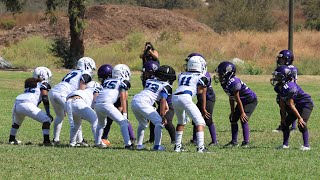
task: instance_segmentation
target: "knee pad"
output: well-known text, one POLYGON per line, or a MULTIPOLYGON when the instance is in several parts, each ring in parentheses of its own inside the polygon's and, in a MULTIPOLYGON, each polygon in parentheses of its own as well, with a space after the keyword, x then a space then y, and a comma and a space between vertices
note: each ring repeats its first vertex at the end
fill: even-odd
POLYGON ((12 128, 17 129, 19 129, 20 126, 18 124, 14 123, 12 126, 12 128))
POLYGON ((42 126, 42 129, 50 129, 50 123, 48 122, 44 122, 42 126))

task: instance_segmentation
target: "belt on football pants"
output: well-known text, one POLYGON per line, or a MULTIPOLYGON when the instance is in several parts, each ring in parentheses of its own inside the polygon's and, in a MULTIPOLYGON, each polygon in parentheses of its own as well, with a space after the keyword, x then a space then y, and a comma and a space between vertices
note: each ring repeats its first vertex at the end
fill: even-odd
POLYGON ((70 97, 69 96, 68 101, 70 99, 74 100, 78 99, 82 99, 82 97, 77 95, 75 95, 70 97))
POLYGON ((189 94, 191 97, 192 95, 192 91, 186 90, 184 91, 173 94, 176 95, 189 94))

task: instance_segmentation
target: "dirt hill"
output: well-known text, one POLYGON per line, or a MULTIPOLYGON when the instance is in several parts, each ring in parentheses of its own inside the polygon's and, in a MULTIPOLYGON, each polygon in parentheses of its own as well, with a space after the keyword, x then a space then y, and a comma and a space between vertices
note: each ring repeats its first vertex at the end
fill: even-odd
MULTIPOLYGON (((139 7, 120 5, 99 5, 88 8, 86 15, 87 26, 85 32, 85 41, 95 41, 104 44, 114 40, 123 38, 131 32, 135 30, 145 32, 150 31, 154 32, 165 30, 172 30, 184 32, 197 31, 212 32, 212 30, 207 26, 203 24, 177 13, 163 9, 154 9, 139 7)), ((59 16, 57 24, 53 27, 49 25, 48 21, 44 20, 32 22, 26 26, 16 27, 13 29, 0 34, 0 45, 7 45, 13 42, 16 42, 23 38, 33 35, 42 35, 45 37, 52 37, 57 34, 62 35, 67 35, 69 31, 68 16, 59 16)))

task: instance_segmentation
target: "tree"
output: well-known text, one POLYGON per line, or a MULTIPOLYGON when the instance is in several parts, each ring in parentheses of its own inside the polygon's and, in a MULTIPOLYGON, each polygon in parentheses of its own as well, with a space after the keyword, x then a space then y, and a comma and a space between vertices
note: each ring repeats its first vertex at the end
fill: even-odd
MULTIPOLYGON (((85 23, 84 21, 86 9, 85 6, 85 0, 69 0, 68 10, 70 33, 69 61, 65 62, 64 65, 65 68, 74 68, 78 59, 84 56, 84 31, 85 23)), ((13 13, 21 13, 23 9, 24 3, 19 0, 2 0, 6 6, 7 10, 13 13)), ((56 10, 57 6, 63 3, 63 0, 46 0, 47 9, 46 12, 47 15, 50 15, 50 22, 53 23, 55 22, 56 18, 54 15, 54 11, 56 10)))

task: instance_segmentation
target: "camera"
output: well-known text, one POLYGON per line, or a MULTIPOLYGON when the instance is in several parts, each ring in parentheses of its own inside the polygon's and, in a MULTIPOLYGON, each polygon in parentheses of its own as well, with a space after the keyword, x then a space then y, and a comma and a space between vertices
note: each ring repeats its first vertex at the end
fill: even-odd
POLYGON ((147 51, 151 50, 151 47, 152 46, 148 45, 146 46, 146 50, 144 51, 149 52, 147 51))

